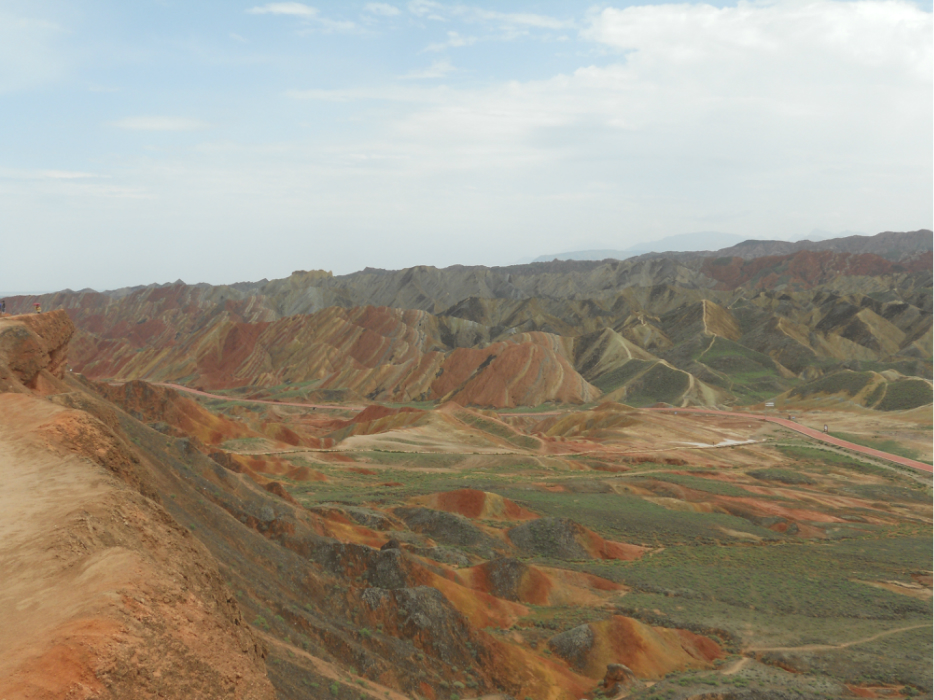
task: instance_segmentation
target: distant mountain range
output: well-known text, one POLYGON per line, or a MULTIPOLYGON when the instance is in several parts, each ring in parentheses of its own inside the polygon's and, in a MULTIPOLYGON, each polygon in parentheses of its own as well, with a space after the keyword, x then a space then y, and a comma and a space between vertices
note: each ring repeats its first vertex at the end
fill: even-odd
POLYGON ((497 407, 557 402, 586 403, 607 397, 630 404, 718 405, 749 404, 794 390, 807 397, 809 383, 855 370, 859 379, 817 386, 852 388, 851 399, 863 405, 910 408, 929 403, 932 349, 932 232, 918 231, 816 241, 747 241, 713 252, 652 253, 621 261, 553 261, 503 267, 453 266, 444 269, 422 266, 393 271, 370 268, 340 277, 324 271, 298 271, 284 279, 217 286, 179 282, 99 293, 87 291, 8 299, 8 311, 26 314, 37 299, 46 310, 64 308, 79 328, 70 352, 74 369, 97 379, 174 381, 209 388, 263 392, 287 386, 299 398, 382 402, 443 401, 497 407))
POLYGON ((747 237, 739 235, 714 231, 708 231, 668 236, 653 242, 639 243, 629 248, 623 249, 602 249, 564 252, 552 255, 543 255, 536 258, 531 262, 549 262, 553 260, 596 260, 613 259, 622 260, 653 252, 701 250, 731 246, 744 241, 747 237))
MULTIPOLYGON (((549 262, 553 260, 596 260, 613 259, 622 260, 646 254, 655 253, 701 251, 716 250, 753 240, 741 235, 714 231, 705 231, 669 236, 656 241, 640 243, 625 249, 600 249, 564 252, 552 255, 540 256, 528 262, 549 262)), ((809 234, 804 234, 789 238, 790 242, 804 241, 817 242, 847 236, 866 236, 859 232, 845 231, 836 235, 828 231, 815 229, 809 234)))

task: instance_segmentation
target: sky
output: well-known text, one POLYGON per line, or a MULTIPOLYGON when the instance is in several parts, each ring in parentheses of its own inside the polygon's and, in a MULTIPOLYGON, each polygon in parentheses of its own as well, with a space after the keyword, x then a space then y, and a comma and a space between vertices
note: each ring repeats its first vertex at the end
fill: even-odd
POLYGON ((108 289, 169 281, 224 283, 288 276, 293 270, 326 269, 340 275, 369 266, 392 269, 415 265, 500 264, 567 250, 627 248, 640 242, 697 231, 719 231, 757 238, 796 238, 812 230, 873 232, 930 228, 934 217, 934 67, 932 5, 904 0, 788 0, 678 3, 476 2, 278 2, 199 0, 0 0, 0 290, 108 289))

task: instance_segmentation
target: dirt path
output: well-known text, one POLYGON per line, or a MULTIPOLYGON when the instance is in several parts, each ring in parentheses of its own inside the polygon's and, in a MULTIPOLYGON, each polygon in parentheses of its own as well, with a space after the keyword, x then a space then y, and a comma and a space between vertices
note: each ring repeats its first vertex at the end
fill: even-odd
MULTIPOLYGON (((925 472, 934 473, 934 467, 925 463, 849 442, 801 425, 791 420, 751 413, 722 411, 712 409, 682 408, 650 408, 642 410, 665 412, 683 412, 734 417, 763 421, 777 424, 816 440, 870 456, 882 459, 925 472)), ((344 410, 360 412, 366 408, 361 406, 303 403, 253 399, 238 399, 202 391, 171 383, 153 382, 155 384, 199 396, 227 401, 247 403, 255 403, 274 406, 285 406, 316 409, 344 410)), ((560 415, 565 412, 556 411, 552 412, 502 414, 502 417, 515 416, 543 416, 560 415)))
POLYGON ((931 623, 922 623, 914 625, 893 629, 884 631, 871 636, 835 645, 825 644, 815 644, 792 647, 751 647, 746 649, 747 652, 791 652, 814 651, 825 651, 838 649, 842 649, 872 641, 899 633, 919 628, 928 627, 931 623))
POLYGON ((721 674, 727 676, 734 675, 747 666, 751 661, 750 657, 742 657, 721 670, 721 674))
POLYGON ((807 427, 790 420, 758 414, 738 412, 722 411, 711 409, 687 408, 651 408, 646 410, 665 412, 673 412, 677 411, 711 415, 735 417, 758 420, 777 424, 816 440, 870 456, 882 459, 925 472, 934 473, 934 467, 928 464, 846 441, 807 427))
POLYGON ((152 382, 153 384, 204 397, 233 402, 265 404, 275 406, 286 406, 317 409, 327 409, 357 411, 362 411, 366 408, 361 406, 319 404, 275 401, 277 400, 243 399, 214 394, 172 383, 152 382))

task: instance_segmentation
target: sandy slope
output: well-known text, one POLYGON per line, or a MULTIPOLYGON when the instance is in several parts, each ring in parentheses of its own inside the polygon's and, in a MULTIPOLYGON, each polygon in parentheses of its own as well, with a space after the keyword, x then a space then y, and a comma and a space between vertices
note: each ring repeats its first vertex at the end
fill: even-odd
POLYGON ((261 648, 241 620, 236 604, 229 600, 212 560, 200 545, 155 503, 121 480, 100 463, 114 458, 114 436, 105 426, 82 412, 65 409, 39 397, 7 393, 0 398, 0 561, 0 698, 120 698, 181 697, 271 699, 275 695, 266 677, 261 648), (76 430, 90 429, 80 455, 57 443, 57 436, 76 430))

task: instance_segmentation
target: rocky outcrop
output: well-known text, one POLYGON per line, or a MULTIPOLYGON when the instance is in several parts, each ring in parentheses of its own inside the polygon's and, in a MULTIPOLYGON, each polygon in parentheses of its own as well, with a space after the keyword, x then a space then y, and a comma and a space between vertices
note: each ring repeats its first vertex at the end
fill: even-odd
POLYGON ((606 674, 601 682, 601 686, 605 694, 613 696, 637 684, 638 680, 632 670, 623 664, 611 663, 607 665, 606 674))
POLYGON ((441 592, 427 585, 389 590, 375 587, 364 590, 361 599, 371 617, 384 626, 396 631, 399 636, 412 640, 415 645, 431 654, 446 664, 454 666, 469 666, 475 663, 474 656, 466 644, 475 636, 466 620, 450 604, 441 592))
POLYGON ((505 549, 504 543, 490 536, 463 516, 433 509, 409 506, 396 508, 393 512, 395 516, 401 519, 412 531, 426 535, 443 544, 468 548, 489 553, 497 550, 501 551, 505 549))
POLYGON ((722 655, 719 645, 712 639, 686 631, 650 626, 631 618, 615 615, 606 620, 584 624, 553 636, 548 643, 549 648, 578 671, 596 680, 609 678, 612 684, 631 682, 633 678, 659 678, 673 670, 708 667, 722 655))
POLYGON ((593 630, 588 624, 584 624, 554 636, 548 642, 548 647, 556 654, 565 660, 574 668, 581 670, 585 667, 587 654, 592 649, 595 639, 593 630))
POLYGON ((76 327, 64 311, 54 311, 49 313, 7 317, 0 319, 0 391, 18 391, 27 390, 46 394, 62 390, 60 382, 64 377, 68 360, 68 346, 76 327))
POLYGON ((569 560, 606 559, 615 559, 626 560, 639 558, 643 551, 641 547, 608 541, 581 525, 567 518, 559 518, 547 517, 529 521, 508 530, 507 535, 511 543, 526 556, 538 556, 569 560))

